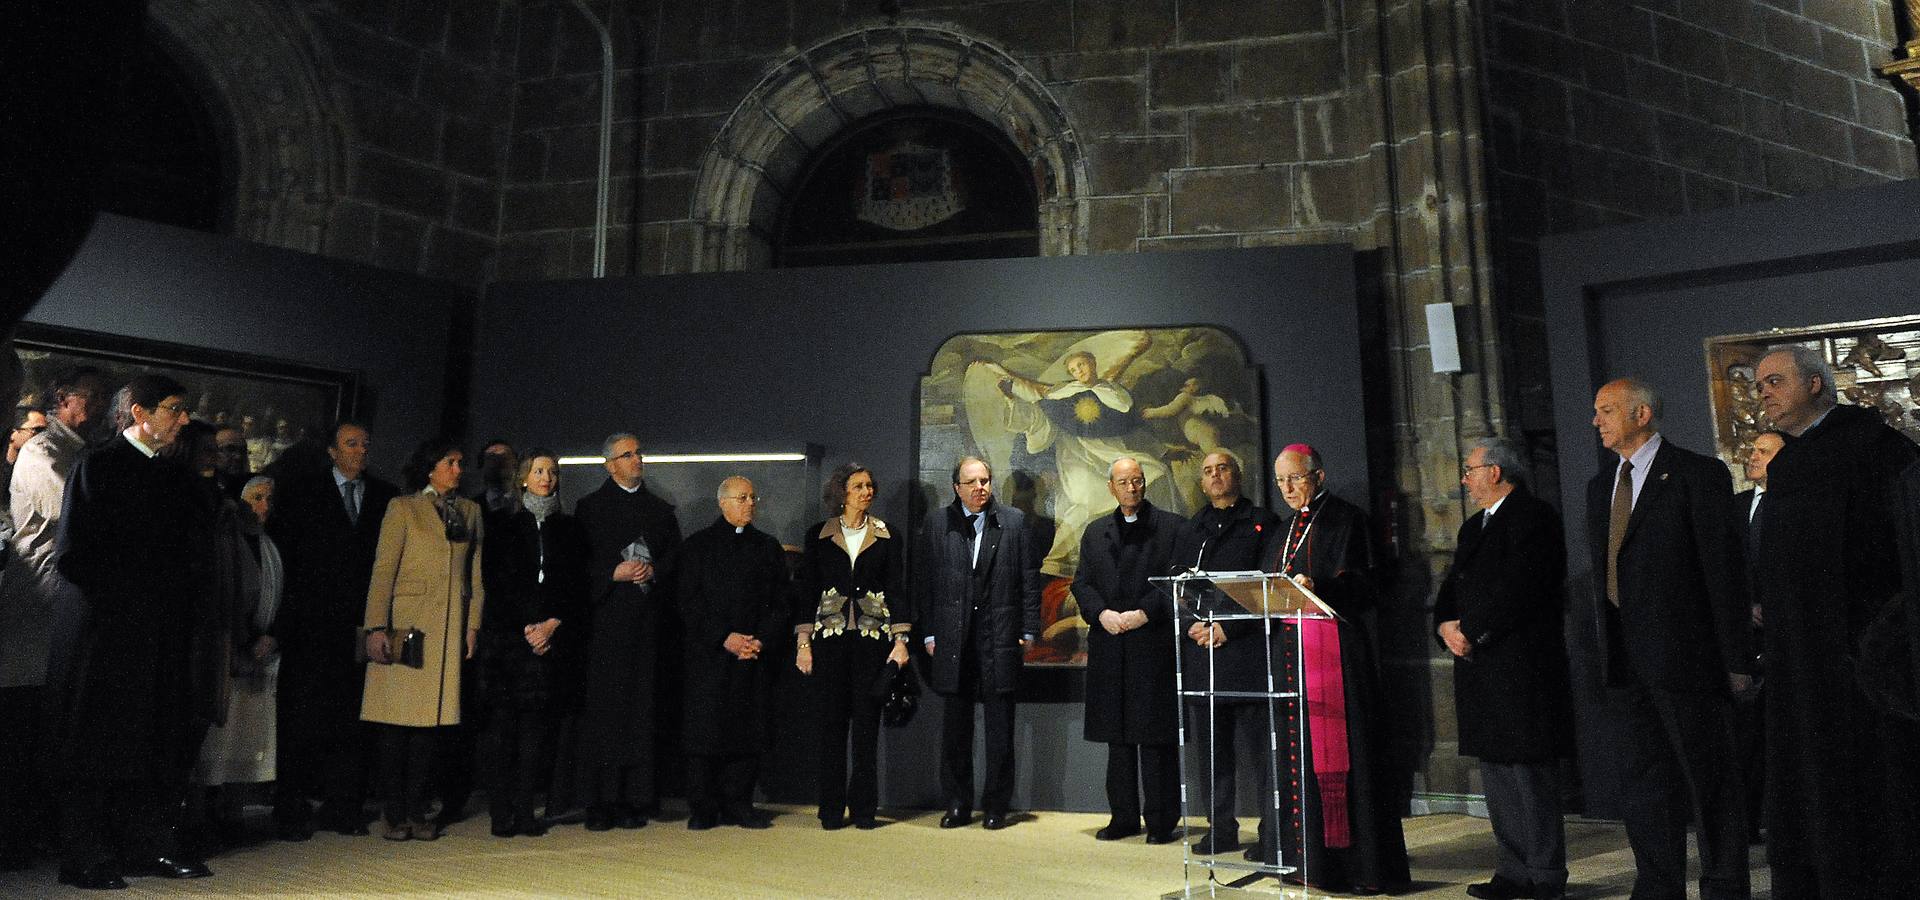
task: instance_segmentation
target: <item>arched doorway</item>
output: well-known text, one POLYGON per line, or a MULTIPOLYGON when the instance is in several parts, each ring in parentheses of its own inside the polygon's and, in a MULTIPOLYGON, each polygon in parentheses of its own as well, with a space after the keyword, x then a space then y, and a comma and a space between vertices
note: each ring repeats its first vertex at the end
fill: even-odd
POLYGON ((815 152, 801 169, 795 190, 781 212, 773 237, 773 266, 786 267, 1034 256, 1039 254, 1037 200, 1023 155, 998 130, 968 113, 928 106, 890 108, 853 123, 815 152))

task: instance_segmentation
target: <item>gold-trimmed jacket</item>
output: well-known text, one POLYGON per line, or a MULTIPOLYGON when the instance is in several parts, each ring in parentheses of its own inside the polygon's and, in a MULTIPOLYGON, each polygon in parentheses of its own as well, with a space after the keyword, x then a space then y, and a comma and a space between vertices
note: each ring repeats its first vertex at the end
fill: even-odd
POLYGON ((838 517, 826 519, 807 539, 797 580, 799 588, 795 614, 795 630, 802 640, 825 640, 847 634, 879 640, 904 637, 911 629, 912 614, 904 583, 904 541, 893 534, 885 522, 869 514, 866 534, 858 549, 857 559, 852 559, 838 517))

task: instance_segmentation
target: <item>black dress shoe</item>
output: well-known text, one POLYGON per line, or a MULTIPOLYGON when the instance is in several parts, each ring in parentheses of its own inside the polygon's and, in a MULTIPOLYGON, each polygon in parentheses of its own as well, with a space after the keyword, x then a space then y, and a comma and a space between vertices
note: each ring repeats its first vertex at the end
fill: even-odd
POLYGON ((493 836, 503 838, 510 838, 520 833, 517 822, 501 822, 496 820, 491 824, 490 832, 493 836))
POLYGON ((630 811, 624 813, 617 818, 614 823, 617 827, 624 829, 637 829, 645 827, 649 821, 646 816, 636 811, 630 811))
POLYGON ((822 829, 828 831, 832 831, 844 829, 848 823, 846 819, 841 817, 824 817, 820 819, 822 829))
POLYGON ((1096 831, 1095 838, 1102 841, 1114 841, 1134 836, 1141 833, 1140 825, 1123 825, 1111 822, 1106 826, 1096 831))
POLYGON ((939 823, 940 828, 950 829, 967 826, 972 822, 971 810, 955 807, 948 810, 942 817, 939 823))
POLYGON ((1008 827, 1011 823, 1011 818, 1007 812, 988 812, 983 816, 982 823, 983 828, 987 830, 999 830, 1008 827))
POLYGON ((687 821, 687 829, 695 831, 701 831, 713 829, 720 824, 720 817, 716 814, 696 814, 690 815, 687 821))
POLYGON ((859 830, 873 830, 881 827, 881 823, 878 822, 875 817, 870 815, 864 816, 855 815, 852 820, 852 824, 859 830))
POLYGON ((1496 874, 1490 881, 1467 885, 1466 894, 1478 900, 1522 900, 1533 897, 1535 893, 1532 884, 1513 881, 1496 874))
POLYGON ((518 834, 529 837, 536 837, 545 836, 549 832, 551 823, 547 819, 540 817, 520 819, 517 830, 518 834))
POLYGON ((1145 838, 1145 843, 1151 845, 1161 845, 1170 844, 1180 840, 1184 835, 1184 829, 1176 827, 1158 831, 1150 831, 1145 838))
POLYGON ((110 864, 102 863, 75 870, 62 867, 57 876, 58 883, 86 890, 114 890, 127 889, 129 885, 120 874, 119 870, 110 864))
POLYGON ((1265 852, 1257 843, 1248 847, 1241 853, 1245 860, 1271 866, 1278 865, 1277 857, 1265 852))
POLYGON ((610 830, 615 826, 615 816, 605 809, 595 808, 588 810, 585 819, 584 826, 586 830, 594 832, 602 832, 610 830))
POLYGON ((1240 845, 1236 837, 1232 837, 1216 832, 1210 832, 1192 845, 1192 852, 1198 855, 1214 855, 1238 849, 1240 845))
POLYGON ((733 825, 752 830, 760 830, 772 827, 772 816, 760 809, 749 809, 737 814, 723 813, 721 818, 723 824, 733 825))
POLYGON ((202 861, 188 856, 156 856, 137 860, 124 867, 124 874, 134 876, 153 876, 174 879, 188 879, 208 877, 213 874, 202 861))

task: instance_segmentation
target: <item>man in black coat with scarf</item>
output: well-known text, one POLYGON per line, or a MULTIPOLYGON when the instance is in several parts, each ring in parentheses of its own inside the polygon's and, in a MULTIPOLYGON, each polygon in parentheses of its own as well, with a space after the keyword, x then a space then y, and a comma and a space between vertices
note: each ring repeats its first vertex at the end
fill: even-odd
POLYGON ((1463 465, 1462 482, 1478 511, 1459 529, 1454 560, 1436 596, 1433 614, 1438 639, 1454 657, 1454 685, 1460 754, 1479 758, 1490 823, 1497 843, 1496 866, 1491 881, 1467 886, 1469 896, 1486 900, 1557 900, 1564 897, 1567 874, 1558 762, 1571 751, 1572 707, 1563 625, 1564 539, 1557 511, 1527 489, 1524 459, 1516 446, 1503 440, 1482 440, 1471 450, 1463 465))
POLYGON ((657 811, 656 714, 663 651, 659 632, 671 594, 665 578, 682 540, 673 507, 649 491, 643 481, 644 463, 636 436, 618 432, 602 442, 608 481, 577 503, 576 515, 590 542, 588 597, 592 610, 578 732, 578 792, 587 809, 585 828, 594 831, 642 827, 657 811))
MULTIPOLYGON (((1252 768, 1259 788, 1256 797, 1271 798, 1274 769, 1269 746, 1274 715, 1271 702, 1242 698, 1223 697, 1190 701, 1187 710, 1200 760, 1212 766, 1208 785, 1209 833, 1191 846, 1195 853, 1210 855, 1240 848, 1236 815, 1238 750, 1242 744, 1253 749, 1252 768)), ((1265 543, 1282 532, 1279 517, 1243 496, 1241 460, 1228 451, 1214 451, 1203 458, 1201 488, 1210 503, 1189 521, 1188 549, 1178 549, 1176 562, 1206 573, 1260 571, 1265 543)), ((1261 639, 1266 626, 1252 618, 1210 623, 1191 621, 1182 644, 1182 672, 1184 688, 1253 693, 1268 691, 1267 667, 1270 642, 1261 639)), ((1207 614, 1235 614, 1245 611, 1223 593, 1210 592, 1199 600, 1207 614)), ((1263 801, 1259 827, 1264 843, 1271 843, 1275 824, 1270 802, 1263 801)))
MULTIPOLYGON (((1269 544, 1265 571, 1289 575, 1328 604, 1338 615, 1338 666, 1326 666, 1325 676, 1337 676, 1345 715, 1310 715, 1304 733, 1297 717, 1289 716, 1289 746, 1300 746, 1305 777, 1294 802, 1304 814, 1304 829, 1289 815, 1282 824, 1289 852, 1304 849, 1307 883, 1328 890, 1393 891, 1411 882, 1400 817, 1405 805, 1389 784, 1379 683, 1370 634, 1375 602, 1371 581, 1374 558, 1366 513, 1324 489, 1325 470, 1319 455, 1309 444, 1291 444, 1274 461, 1274 479, 1293 515, 1269 544)), ((1287 655, 1284 672, 1274 672, 1282 690, 1296 689, 1297 668, 1292 659, 1292 625, 1282 640, 1287 655)), ((1309 645, 1307 706, 1329 708, 1336 697, 1330 690, 1325 704, 1314 703, 1315 660, 1328 660, 1309 645)), ((1249 857, 1272 864, 1278 848, 1266 843, 1248 850, 1249 857)))
POLYGON ((946 829, 970 824, 974 786, 972 758, 973 703, 982 704, 985 721, 985 782, 982 790, 983 828, 1006 828, 1014 786, 1014 698, 1026 646, 1040 630, 1039 550, 1021 511, 993 502, 991 469, 984 460, 967 456, 952 470, 955 502, 929 512, 919 535, 921 543, 914 567, 919 631, 931 659, 932 686, 943 698, 940 780, 948 807, 939 824, 946 829))
POLYGON ((1765 412, 1777 427, 1796 436, 1767 464, 1768 487, 1755 561, 1756 592, 1765 617, 1767 675, 1765 720, 1768 782, 1765 796, 1769 859, 1775 898, 1833 898, 1904 895, 1920 880, 1920 808, 1914 747, 1920 746, 1920 728, 1869 704, 1857 675, 1860 642, 1883 624, 1882 615, 1904 589, 1910 596, 1916 585, 1904 584, 1896 542, 1898 480, 1920 453, 1872 407, 1838 406, 1832 369, 1815 349, 1793 346, 1769 352, 1755 368, 1765 412))
POLYGON ((1094 519, 1083 534, 1072 592, 1089 625, 1085 705, 1085 739, 1108 744, 1106 789, 1112 820, 1094 835, 1101 840, 1116 840, 1140 833, 1143 813, 1149 845, 1169 843, 1178 838, 1179 804, 1178 728, 1174 693, 1175 645, 1169 632, 1175 612, 1167 586, 1148 582, 1147 578, 1170 574, 1186 530, 1186 519, 1146 502, 1144 471, 1135 459, 1123 457, 1110 464, 1108 486, 1118 505, 1111 514, 1094 519))
POLYGON ((713 524, 689 536, 682 548, 676 570, 676 597, 685 626, 685 745, 688 756, 687 785, 690 830, 702 830, 726 823, 752 829, 768 828, 772 818, 752 805, 759 760, 768 743, 772 668, 770 646, 785 630, 790 600, 784 550, 777 539, 751 525, 758 500, 751 480, 736 475, 723 481, 717 492, 721 515, 713 524))
POLYGON ((207 682, 194 672, 195 638, 213 612, 203 601, 212 594, 211 526, 197 511, 190 474, 176 462, 157 456, 188 419, 185 388, 165 375, 141 375, 128 384, 132 426, 80 459, 70 478, 63 509, 57 569, 83 596, 86 609, 76 632, 60 635, 54 653, 65 660, 64 711, 54 737, 59 780, 63 783, 60 835, 64 848, 59 883, 87 889, 125 889, 124 874, 194 879, 212 874, 201 861, 182 850, 178 832, 181 805, 206 726, 225 716, 207 682))
MULTIPOLYGON (((366 471, 372 440, 367 424, 344 419, 334 425, 327 452, 332 464, 321 471, 276 472, 275 507, 267 528, 286 565, 285 596, 274 627, 281 641, 282 663, 277 696, 277 773, 274 818, 281 839, 302 840, 311 835, 309 794, 322 798, 316 825, 346 835, 364 835, 365 753, 372 740, 359 717, 365 671, 357 650, 375 552, 387 505, 399 492, 394 485, 366 471)), ((292 457, 284 457, 273 469, 290 467, 292 457)))

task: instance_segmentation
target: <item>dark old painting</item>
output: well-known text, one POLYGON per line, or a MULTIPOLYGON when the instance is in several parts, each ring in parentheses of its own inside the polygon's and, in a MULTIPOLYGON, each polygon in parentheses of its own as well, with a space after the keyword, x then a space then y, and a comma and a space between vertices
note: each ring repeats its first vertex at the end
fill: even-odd
POLYGON ((356 374, 267 358, 80 330, 22 323, 12 344, 24 374, 20 404, 41 407, 51 405, 50 385, 57 372, 75 365, 91 365, 101 370, 115 387, 144 372, 166 374, 187 386, 192 417, 219 426, 232 425, 241 429, 248 442, 250 467, 258 472, 286 449, 310 434, 321 435, 332 421, 353 411, 358 381, 356 374))
MULTIPOLYGON (((1199 466, 1204 455, 1223 448, 1239 455, 1245 470, 1261 468, 1260 378, 1237 337, 1215 326, 1165 328, 961 334, 941 345, 920 387, 918 469, 930 508, 952 502, 950 469, 961 456, 978 455, 993 465, 995 500, 1023 510, 1040 525, 1044 547, 1043 633, 1027 653, 1028 665, 1084 666, 1086 629, 1069 589, 1078 565, 1078 545, 1088 523, 1116 506, 1106 486, 1108 465, 1123 455, 1138 459, 1147 478, 1149 502, 1188 516, 1206 503, 1199 484, 1199 466)), ((1242 488, 1255 495, 1264 481, 1253 477, 1242 488)))

